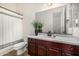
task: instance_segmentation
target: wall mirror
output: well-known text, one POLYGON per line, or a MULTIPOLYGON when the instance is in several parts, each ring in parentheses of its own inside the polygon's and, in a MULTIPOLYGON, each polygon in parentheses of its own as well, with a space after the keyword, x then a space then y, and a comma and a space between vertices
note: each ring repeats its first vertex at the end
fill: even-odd
POLYGON ((79 4, 78 3, 74 3, 72 4, 66 4, 63 6, 58 7, 49 9, 44 11, 38 12, 36 14, 36 20, 37 20, 43 23, 44 24, 43 31, 44 32, 46 32, 51 31, 52 33, 61 34, 73 34, 71 35, 76 34, 76 31, 78 34, 77 30, 78 32, 79 22, 79 4))

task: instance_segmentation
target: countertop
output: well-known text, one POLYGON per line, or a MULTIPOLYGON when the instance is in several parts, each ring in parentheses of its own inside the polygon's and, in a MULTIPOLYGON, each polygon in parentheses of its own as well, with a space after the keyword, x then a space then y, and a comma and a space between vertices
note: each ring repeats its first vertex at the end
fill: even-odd
POLYGON ((75 45, 79 46, 79 38, 73 37, 74 36, 64 35, 56 35, 56 36, 55 38, 52 34, 52 36, 42 35, 34 36, 36 35, 29 35, 28 38, 35 38, 36 39, 49 41, 55 42, 68 44, 75 45))

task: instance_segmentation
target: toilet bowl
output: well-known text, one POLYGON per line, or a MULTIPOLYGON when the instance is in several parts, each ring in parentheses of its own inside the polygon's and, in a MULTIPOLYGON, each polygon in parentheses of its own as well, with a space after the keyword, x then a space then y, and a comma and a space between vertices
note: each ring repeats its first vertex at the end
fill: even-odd
POLYGON ((16 44, 13 46, 14 50, 18 51, 17 52, 17 55, 20 55, 26 51, 27 43, 23 42, 16 44))
POLYGON ((25 42, 21 42, 21 43, 16 44, 12 47, 16 50, 18 50, 23 48, 24 46, 25 48, 26 43, 25 42))

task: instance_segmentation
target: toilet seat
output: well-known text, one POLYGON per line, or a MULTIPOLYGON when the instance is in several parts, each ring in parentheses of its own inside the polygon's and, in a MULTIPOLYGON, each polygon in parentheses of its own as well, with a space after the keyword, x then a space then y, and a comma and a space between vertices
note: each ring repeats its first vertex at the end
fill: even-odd
POLYGON ((26 44, 23 42, 19 43, 18 43, 13 46, 15 50, 17 50, 23 48, 26 44))

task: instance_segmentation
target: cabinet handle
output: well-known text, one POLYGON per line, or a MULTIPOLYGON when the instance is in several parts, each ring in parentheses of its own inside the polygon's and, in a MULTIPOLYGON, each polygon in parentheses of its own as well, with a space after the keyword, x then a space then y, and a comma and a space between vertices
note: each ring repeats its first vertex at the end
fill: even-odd
POLYGON ((67 50, 72 50, 74 48, 71 48, 67 50))
POLYGON ((43 46, 38 46, 38 47, 42 48, 46 48, 43 46))
MULTIPOLYGON (((47 50, 51 50, 53 49, 49 49, 47 50)), ((54 48, 54 50, 55 50, 55 49, 54 48)))
POLYGON ((62 53, 62 55, 65 55, 65 53, 62 53))

